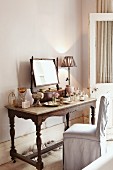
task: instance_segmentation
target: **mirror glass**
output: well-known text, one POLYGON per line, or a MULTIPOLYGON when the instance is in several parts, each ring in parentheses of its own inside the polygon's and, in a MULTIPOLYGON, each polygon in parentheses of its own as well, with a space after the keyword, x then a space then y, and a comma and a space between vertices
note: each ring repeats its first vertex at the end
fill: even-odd
POLYGON ((58 77, 56 67, 54 60, 55 59, 33 59, 33 69, 34 75, 35 85, 38 86, 42 86, 51 85, 58 84, 58 77))

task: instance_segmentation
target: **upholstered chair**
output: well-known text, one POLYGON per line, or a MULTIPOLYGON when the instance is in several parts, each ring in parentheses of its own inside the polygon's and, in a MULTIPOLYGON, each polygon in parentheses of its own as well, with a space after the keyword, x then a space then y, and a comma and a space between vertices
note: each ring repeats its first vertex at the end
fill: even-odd
POLYGON ((100 100, 99 110, 98 117, 97 125, 87 124, 75 124, 73 125, 65 131, 63 135, 64 145, 63 153, 64 165, 64 170, 80 170, 85 167, 92 162, 102 155, 106 153, 106 127, 108 119, 109 109, 108 110, 109 101, 109 97, 103 96, 102 96, 100 100))

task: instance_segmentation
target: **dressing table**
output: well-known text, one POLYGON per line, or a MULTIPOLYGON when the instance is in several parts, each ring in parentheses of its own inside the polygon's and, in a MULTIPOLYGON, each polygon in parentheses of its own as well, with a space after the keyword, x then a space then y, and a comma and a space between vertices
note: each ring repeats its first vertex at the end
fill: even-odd
POLYGON ((94 124, 95 122, 95 115, 96 99, 91 99, 89 98, 88 100, 82 101, 71 102, 70 104, 63 104, 56 107, 48 107, 44 106, 36 107, 32 107, 25 109, 15 107, 11 106, 6 106, 7 110, 8 108, 8 113, 10 125, 10 129, 11 145, 10 156, 14 163, 16 159, 17 158, 28 163, 32 165, 38 169, 38 170, 42 170, 44 166, 43 163, 41 155, 49 151, 50 150, 55 148, 61 145, 62 143, 62 141, 58 143, 43 150, 41 150, 41 126, 42 122, 46 120, 46 118, 54 116, 64 116, 66 117, 66 121, 65 128, 66 130, 69 126, 69 115, 74 112, 79 111, 84 109, 88 107, 91 108, 91 123, 94 124), (26 120, 30 118, 35 125, 36 127, 36 139, 37 149, 37 153, 32 154, 28 156, 24 156, 18 153, 15 147, 14 138, 15 140, 15 120, 14 122, 15 116, 19 118, 22 118, 26 120), (31 160, 35 157, 37 157, 37 161, 31 160))
MULTIPOLYGON (((61 141, 49 147, 42 150, 41 149, 41 128, 42 122, 44 122, 47 118, 57 116, 64 116, 66 117, 66 121, 64 124, 64 130, 68 129, 69 127, 69 117, 72 113, 76 114, 76 111, 80 111, 86 108, 91 108, 91 123, 95 125, 95 115, 96 99, 91 99, 89 98, 83 101, 73 101, 67 104, 62 103, 64 104, 59 103, 59 104, 55 106, 49 105, 43 105, 43 103, 42 102, 42 106, 26 108, 22 108, 11 106, 9 105, 5 106, 8 110, 8 114, 10 126, 11 147, 10 154, 11 158, 15 163, 17 158, 30 164, 34 166, 37 170, 41 170, 45 167, 44 166, 41 155, 53 149, 58 147, 64 143, 61 141), (37 152, 32 154, 28 156, 24 156, 18 153, 15 147, 15 117, 21 118, 26 120, 30 119, 35 124, 36 128, 36 138, 37 152), (34 158, 37 157, 37 162, 32 159, 34 158)), ((57 89, 58 90, 59 90, 58 85, 58 67, 56 67, 54 60, 48 59, 34 59, 33 56, 31 60, 30 58, 31 68, 31 88, 32 94, 34 91, 34 86, 36 87, 39 85, 41 87, 45 85, 56 85, 57 89)))

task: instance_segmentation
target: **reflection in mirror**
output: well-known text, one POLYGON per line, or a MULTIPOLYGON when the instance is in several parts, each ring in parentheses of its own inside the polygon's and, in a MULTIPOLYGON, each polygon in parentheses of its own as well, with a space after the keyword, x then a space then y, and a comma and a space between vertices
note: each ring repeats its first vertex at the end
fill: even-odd
POLYGON ((96 82, 99 83, 112 83, 113 81, 113 21, 97 21, 96 24, 96 55, 96 82))
POLYGON ((58 83, 58 78, 57 71, 55 63, 55 59, 48 59, 42 58, 44 59, 40 58, 42 59, 38 58, 32 58, 31 61, 31 69, 32 71, 30 72, 34 72, 32 74, 32 78, 36 87, 44 86, 53 85, 57 85, 58 83))

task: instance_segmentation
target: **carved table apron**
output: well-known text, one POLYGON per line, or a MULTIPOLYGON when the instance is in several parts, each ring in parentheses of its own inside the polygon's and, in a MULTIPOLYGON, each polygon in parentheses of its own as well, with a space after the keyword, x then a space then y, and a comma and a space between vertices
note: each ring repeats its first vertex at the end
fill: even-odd
POLYGON ((73 112, 82 110, 87 107, 90 107, 91 109, 91 123, 94 124, 95 124, 95 115, 96 99, 90 99, 90 98, 84 101, 71 102, 70 104, 59 105, 58 107, 47 107, 43 106, 37 107, 31 107, 26 109, 18 108, 11 106, 6 106, 7 110, 8 108, 8 113, 10 125, 11 146, 10 155, 14 163, 15 161, 15 159, 18 158, 36 167, 36 169, 41 170, 44 168, 41 155, 49 151, 50 150, 59 146, 62 144, 62 141, 58 143, 53 146, 51 146, 48 148, 41 150, 41 132, 40 134, 41 129, 41 125, 43 121, 45 121, 46 118, 53 116, 66 116, 66 120, 65 131, 68 127, 69 129, 69 114, 73 113, 73 112), (36 127, 36 137, 37 151, 39 152, 30 155, 28 156, 24 156, 18 153, 15 147, 14 141, 15 135, 15 130, 14 119, 16 115, 19 118, 27 119, 31 119, 34 123, 36 127), (32 160, 32 159, 37 156, 37 161, 32 160))

